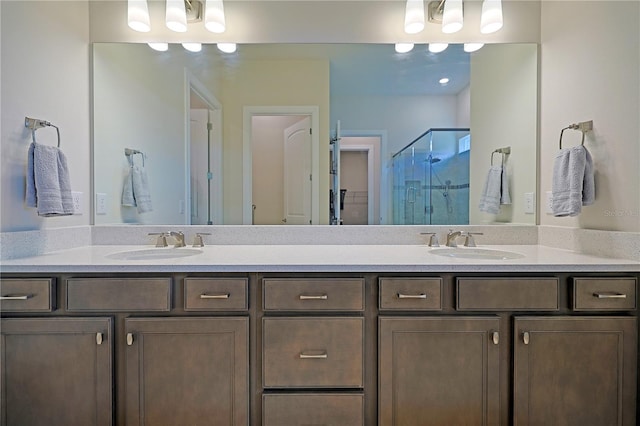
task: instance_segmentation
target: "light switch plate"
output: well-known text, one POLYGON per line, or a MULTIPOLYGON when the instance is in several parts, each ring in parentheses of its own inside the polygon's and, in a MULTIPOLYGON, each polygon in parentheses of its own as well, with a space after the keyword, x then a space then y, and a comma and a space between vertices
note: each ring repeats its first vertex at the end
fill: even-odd
POLYGON ((535 193, 531 192, 529 192, 524 194, 524 203, 525 201, 524 209, 524 213, 527 214, 534 214, 535 212, 535 193))

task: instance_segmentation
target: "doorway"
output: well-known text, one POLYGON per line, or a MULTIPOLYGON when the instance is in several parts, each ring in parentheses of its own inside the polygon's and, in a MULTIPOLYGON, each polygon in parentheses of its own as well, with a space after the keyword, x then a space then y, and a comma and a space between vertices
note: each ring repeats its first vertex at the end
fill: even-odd
POLYGON ((318 194, 319 182, 319 140, 318 136, 319 108, 314 106, 304 107, 245 107, 243 121, 243 224, 269 225, 282 224, 319 224, 318 194))

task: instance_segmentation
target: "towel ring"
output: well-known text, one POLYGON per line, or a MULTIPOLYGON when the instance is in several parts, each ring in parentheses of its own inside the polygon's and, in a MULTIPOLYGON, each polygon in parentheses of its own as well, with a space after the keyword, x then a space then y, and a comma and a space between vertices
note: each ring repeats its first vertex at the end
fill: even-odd
MULTIPOLYGON (((573 124, 569 126, 562 129, 560 134, 559 145, 559 149, 562 149, 562 142, 563 132, 568 129, 576 130, 580 129, 579 125, 575 124, 573 124)), ((581 146, 584 146, 585 132, 586 131, 582 131, 582 135, 581 146)))
MULTIPOLYGON (((60 132, 58 127, 50 124, 49 126, 53 127, 56 129, 57 135, 57 147, 60 148, 60 132)), ((32 135, 32 140, 34 144, 38 142, 36 142, 36 137, 35 135, 36 131, 35 129, 31 129, 32 135)))
POLYGON ((493 158, 494 154, 499 153, 497 154, 502 154, 501 163, 504 167, 504 162, 505 154, 500 152, 497 150, 492 152, 491 157, 490 165, 493 166, 493 158))

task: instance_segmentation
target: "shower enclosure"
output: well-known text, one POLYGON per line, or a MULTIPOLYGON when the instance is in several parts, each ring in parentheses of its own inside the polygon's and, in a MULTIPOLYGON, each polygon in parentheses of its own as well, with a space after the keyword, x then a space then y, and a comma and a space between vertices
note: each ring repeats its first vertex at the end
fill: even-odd
POLYGON ((420 224, 446 225, 469 224, 469 171, 470 133, 468 128, 433 128, 428 130, 395 154, 392 161, 393 173, 393 224, 415 225, 420 224))

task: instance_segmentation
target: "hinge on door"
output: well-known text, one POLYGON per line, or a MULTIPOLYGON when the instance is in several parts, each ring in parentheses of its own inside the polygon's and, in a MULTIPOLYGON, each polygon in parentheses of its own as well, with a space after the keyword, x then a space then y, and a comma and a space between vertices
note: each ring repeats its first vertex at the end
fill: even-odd
POLYGON ((309 175, 310 181, 312 181, 312 174, 309 175))
POLYGON ((310 135, 312 135, 312 128, 310 128, 309 131, 310 135))

